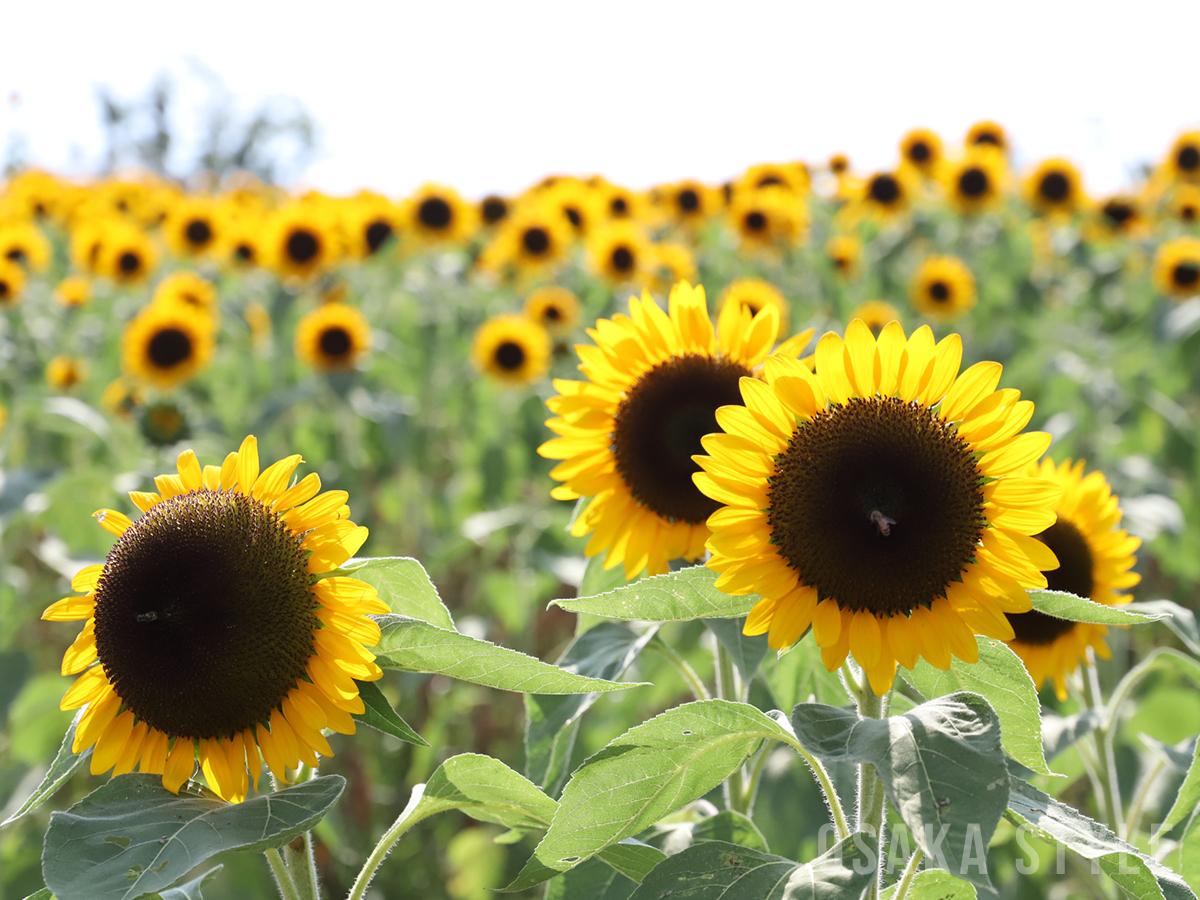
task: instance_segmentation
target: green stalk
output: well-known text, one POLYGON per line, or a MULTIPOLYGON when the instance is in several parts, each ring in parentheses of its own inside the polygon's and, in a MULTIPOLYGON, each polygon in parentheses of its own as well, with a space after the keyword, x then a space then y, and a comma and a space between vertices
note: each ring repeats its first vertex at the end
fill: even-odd
MULTIPOLYGON (((873 764, 863 763, 859 768, 857 819, 857 830, 874 834, 876 846, 877 873, 863 900, 876 900, 883 870, 882 855, 884 844, 884 827, 885 797, 882 783, 873 764)), ((858 700, 858 714, 864 718, 883 718, 886 706, 885 698, 877 696, 865 679, 858 700)))
POLYGON ((706 700, 711 699, 711 695, 706 687, 695 671, 679 653, 657 634, 647 645, 647 649, 656 651, 670 661, 688 684, 693 696, 698 700, 706 700))
POLYGON ((1103 699, 1093 651, 1089 648, 1085 668, 1091 706, 1100 714, 1101 722, 1096 731, 1099 747, 1099 756, 1100 774, 1106 785, 1109 805, 1110 820, 1109 824, 1113 831, 1119 833, 1124 819, 1116 764, 1113 733, 1116 729, 1115 717, 1110 716, 1103 699))
POLYGON ((924 858, 923 851, 917 847, 914 851, 902 875, 895 892, 892 897, 892 900, 905 900, 913 880, 924 858))
POLYGON ((283 900, 299 900, 299 896, 286 866, 278 850, 272 847, 264 852, 273 876, 283 900))
POLYGON ((1126 818, 1126 824, 1127 840, 1132 841, 1135 833, 1140 826, 1146 800, 1149 796, 1150 789, 1167 764, 1164 759, 1158 758, 1143 780, 1131 802, 1126 818))
POLYGON ((424 819, 427 814, 417 814, 416 810, 423 796, 425 785, 421 784, 415 787, 408 803, 395 822, 381 837, 361 869, 346 900, 362 900, 375 873, 393 847, 407 830, 424 819))
MULTIPOLYGON (((283 861, 296 891, 298 900, 320 900, 320 891, 318 882, 313 840, 311 832, 305 832, 303 836, 292 841, 283 847, 283 861), (299 848, 295 845, 301 841, 299 848)), ((310 781, 315 775, 315 771, 306 765, 301 765, 297 773, 296 784, 310 781)))
MULTIPOLYGON (((714 664, 716 675, 716 693, 719 698, 740 702, 740 683, 736 676, 732 658, 722 642, 712 635, 715 643, 714 654, 714 664)), ((723 792, 727 809, 743 813, 748 812, 748 799, 745 782, 744 767, 740 766, 726 778, 723 784, 723 792)))

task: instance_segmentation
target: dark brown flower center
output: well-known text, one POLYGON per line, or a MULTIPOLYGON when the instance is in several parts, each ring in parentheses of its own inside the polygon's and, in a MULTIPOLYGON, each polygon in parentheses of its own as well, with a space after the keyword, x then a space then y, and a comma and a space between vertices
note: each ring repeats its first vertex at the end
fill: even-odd
POLYGON ((767 223, 767 218, 761 211, 752 211, 745 216, 744 221, 747 229, 754 232, 759 232, 765 230, 767 223))
POLYGON ((423 200, 418 209, 418 219, 426 227, 437 230, 444 229, 450 225, 452 218, 452 210, 449 204, 443 199, 439 197, 431 197, 423 200))
POLYGON ((340 359, 350 353, 354 344, 350 335, 346 329, 340 326, 335 325, 327 328, 320 335, 319 343, 322 354, 330 358, 340 359))
POLYGON ((484 223, 490 225, 495 224, 507 217, 508 211, 508 203, 502 198, 498 196, 489 196, 482 201, 481 208, 481 215, 484 223))
POLYGON ((497 365, 506 372, 513 372, 520 370, 526 361, 526 353, 521 344, 510 340, 501 343, 494 352, 494 359, 497 365))
POLYGON ((913 162, 919 164, 926 162, 931 158, 931 151, 929 145, 921 140, 913 142, 909 147, 908 154, 908 158, 913 162))
POLYGON ((196 249, 201 249, 207 245, 212 239, 213 235, 212 228, 208 222, 202 219, 194 219, 188 222, 185 231, 186 240, 196 249))
POLYGON ((901 190, 899 184, 894 177, 888 174, 877 174, 871 180, 869 187, 869 195, 872 200, 884 206, 889 206, 897 202, 901 196, 901 190))
POLYGON ((1177 154, 1176 161, 1178 168, 1184 171, 1190 172, 1200 169, 1200 149, 1195 145, 1188 144, 1180 148, 1177 154))
POLYGON ((545 254, 550 248, 550 237, 546 230, 540 227, 530 227, 525 230, 522 236, 522 242, 526 251, 531 255, 538 256, 545 254))
POLYGON ((617 272, 624 274, 628 273, 633 270, 635 262, 635 257, 633 252, 628 246, 618 246, 612 250, 610 259, 613 269, 617 272))
MULTIPOLYGON (((1058 569, 1045 572, 1048 590, 1063 591, 1090 599, 1094 588, 1094 563, 1092 553, 1085 537, 1073 523, 1060 518, 1050 528, 1036 536, 1053 551, 1060 564, 1058 569)), ((1076 626, 1074 622, 1050 616, 1035 610, 1023 613, 1005 615, 1013 628, 1016 641, 1035 645, 1046 645, 1072 630, 1076 626)))
POLYGON ((678 193, 677 198, 677 203, 681 211, 685 213, 690 213, 695 211, 699 208, 700 202, 699 196, 695 190, 691 188, 686 188, 678 193))
POLYGON ((1172 279, 1175 285, 1182 288, 1190 288, 1197 285, 1200 280, 1200 262, 1188 260, 1177 264, 1174 268, 1172 274, 1172 279))
POLYGON ((393 235, 394 230, 390 223, 381 219, 371 222, 366 229, 364 235, 369 254, 377 253, 393 235))
POLYGON ((990 180, 986 172, 978 167, 971 167, 962 172, 958 180, 959 191, 963 196, 974 199, 984 196, 989 192, 990 180))
POLYGON ((846 405, 834 405, 799 427, 776 463, 775 473, 769 480, 769 519, 773 542, 804 584, 816 588, 821 599, 833 597, 844 610, 868 610, 879 615, 909 614, 919 606, 930 606, 972 561, 985 524, 980 478, 972 451, 939 415, 917 402, 906 403, 896 398, 851 399, 846 405))
POLYGON ((299 228, 291 233, 286 242, 286 253, 290 260, 301 265, 311 262, 320 253, 320 242, 316 234, 307 229, 299 228))
POLYGON ((1067 176, 1061 172, 1054 171, 1046 174, 1042 177, 1039 187, 1039 193, 1042 198, 1052 203, 1061 203, 1067 200, 1070 194, 1070 182, 1067 176))
POLYGON ((142 268, 142 263, 140 255, 132 251, 124 251, 118 259, 118 268, 123 275, 129 276, 137 273, 142 268))
POLYGON ((1110 200, 1104 206, 1102 210, 1103 215, 1115 226, 1119 227, 1135 216, 1135 212, 1132 206, 1124 201, 1116 200, 1110 200))
POLYGON ((950 298, 951 292, 948 284, 940 279, 930 284, 929 289, 929 294, 931 299, 938 303, 944 303, 950 298))
POLYGON ((170 369, 183 363, 191 358, 193 351, 193 343, 189 334, 179 328, 169 327, 157 331, 148 342, 147 355, 151 363, 158 369, 170 369))

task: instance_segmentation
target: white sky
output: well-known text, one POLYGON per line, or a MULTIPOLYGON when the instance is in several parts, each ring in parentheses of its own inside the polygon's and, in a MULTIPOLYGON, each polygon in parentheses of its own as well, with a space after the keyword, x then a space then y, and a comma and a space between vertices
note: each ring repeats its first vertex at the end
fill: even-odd
POLYGON ((690 176, 722 181, 752 162, 796 158, 819 160, 843 150, 861 171, 893 164, 898 139, 909 127, 930 126, 955 143, 975 119, 996 118, 1008 128, 1023 161, 1064 154, 1082 165, 1089 190, 1111 192, 1127 182, 1131 164, 1160 157, 1177 132, 1200 123, 1196 38, 1200 31, 1200 3, 1150 0, 1134 3, 972 2, 667 2, 494 0, 490 2, 230 2, 10 1, 2 16, 6 38, 0 66, 0 150, 15 135, 23 136, 33 162, 74 174, 93 168, 103 148, 94 91, 98 83, 127 98, 140 97, 162 70, 185 74, 192 59, 218 74, 244 110, 281 95, 300 99, 321 127, 321 154, 306 172, 305 182, 337 193, 367 187, 402 195, 427 180, 445 181, 470 194, 517 190, 550 172, 599 173, 634 188, 690 176))

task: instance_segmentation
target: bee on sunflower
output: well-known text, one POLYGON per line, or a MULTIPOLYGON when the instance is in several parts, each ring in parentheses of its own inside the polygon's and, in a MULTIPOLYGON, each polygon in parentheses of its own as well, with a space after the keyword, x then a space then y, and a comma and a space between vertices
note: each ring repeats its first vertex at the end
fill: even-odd
MULTIPOLYGON (((1118 527, 1122 512, 1102 472, 1085 473, 1085 462, 1067 460, 1058 465, 1048 459, 1027 468, 1026 475, 1059 484, 1064 491, 1054 507, 1056 522, 1033 537, 1047 545, 1061 563, 1058 568, 1045 572, 1049 590, 1065 591, 1107 606, 1129 603, 1129 597, 1118 592, 1138 584, 1141 576, 1131 570, 1141 541, 1118 527)), ((1108 629, 1103 625, 1062 620, 1034 611, 1005 614, 1016 635, 1006 643, 1021 657, 1038 689, 1050 679, 1060 700, 1067 700, 1066 677, 1081 664, 1089 647, 1106 660, 1111 655, 1104 639, 1108 629)))
POLYGON ((315 369, 326 372, 346 371, 354 368, 369 347, 371 336, 369 325, 360 311, 354 307, 341 302, 327 302, 305 315, 296 328, 295 354, 315 369))
POLYGON ((771 648, 790 647, 811 627, 826 667, 833 672, 852 653, 878 696, 890 690, 898 663, 910 669, 920 657, 946 670, 953 655, 971 663, 977 659, 976 633, 1010 641, 1014 633, 1004 614, 1029 611, 1028 589, 1046 587, 1045 571, 1058 567, 1052 550, 1031 536, 1052 525, 1059 484, 1022 474, 1049 447, 1048 433, 1021 433, 1034 409, 1016 390, 997 390, 1002 366, 984 361, 959 374, 962 340, 954 334, 937 343, 926 325, 907 338, 898 322, 886 325, 877 340, 862 320, 853 321, 844 337, 827 333, 816 346, 815 373, 795 358, 777 352, 765 360, 765 380, 742 378, 741 404, 716 411, 721 432, 704 437, 695 484, 719 508, 709 516, 708 565, 720 574, 715 586, 728 593, 761 595, 745 624, 745 634, 767 634, 771 648))
POLYGON ((210 788, 225 800, 237 803, 256 787, 264 763, 281 782, 302 762, 316 768, 319 755, 334 755, 322 730, 355 733, 353 714, 365 710, 355 682, 377 680, 382 673, 367 648, 379 642, 379 628, 367 615, 389 611, 369 585, 349 577, 321 577, 349 559, 365 541, 368 530, 349 521, 345 491, 320 492, 320 480, 314 473, 288 486, 301 456, 289 456, 260 471, 257 440, 251 435, 218 466, 201 466, 191 449, 179 454, 177 472, 155 478, 156 492, 133 491, 129 497, 142 514, 133 520, 113 509, 98 510, 96 518, 117 540, 104 563, 86 567, 73 578, 72 588, 86 594, 62 599, 42 613, 47 621, 85 621, 82 632, 63 657, 62 674, 78 676, 60 703, 64 710, 87 706, 75 730, 73 752, 92 748, 91 773, 140 771, 162 776, 163 786, 176 794, 199 765, 210 788))
MULTIPOLYGON (((754 316, 741 304, 726 304, 714 330, 703 288, 680 283, 670 293, 667 313, 647 294, 629 299, 629 314, 601 320, 588 332, 596 344, 577 346, 585 381, 558 379, 553 384, 559 394, 546 402, 554 416, 546 424, 557 436, 538 448, 541 456, 561 461, 550 474, 562 483, 551 492, 556 499, 591 498, 571 528, 575 536, 592 535, 585 549, 586 555, 606 554, 605 569, 624 564, 626 578, 667 572, 672 559, 694 560, 703 554, 709 531, 705 523, 718 504, 703 495, 691 481, 701 437, 716 429, 718 407, 740 403, 738 380, 751 374, 773 348, 779 333, 778 308, 768 304, 754 316)), ((787 348, 802 349, 811 335, 811 329, 785 343, 787 348)))
POLYGON ((471 356, 476 369, 503 386, 516 387, 532 384, 543 378, 549 368, 551 357, 551 341, 547 330, 534 319, 519 315, 504 315, 491 318, 481 326, 474 337, 471 356))

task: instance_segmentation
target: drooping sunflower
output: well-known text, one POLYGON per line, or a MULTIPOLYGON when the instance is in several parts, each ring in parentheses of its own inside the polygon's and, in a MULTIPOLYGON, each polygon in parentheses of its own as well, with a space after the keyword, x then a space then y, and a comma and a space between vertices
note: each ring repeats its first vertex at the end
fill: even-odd
POLYGON ((122 357, 125 371, 137 380, 165 390, 186 382, 208 366, 214 350, 214 331, 210 318, 181 304, 164 305, 152 304, 141 311, 126 327, 122 341, 122 357))
POLYGON ((26 273, 18 264, 6 259, 0 259, 0 308, 11 308, 20 302, 26 282, 26 273))
POLYGON ((295 342, 296 355, 315 368, 326 372, 352 370, 369 347, 371 336, 369 325, 360 311, 351 305, 339 302, 329 302, 321 305, 308 314, 298 323, 295 342))
POLYGON ((857 274, 862 253, 862 243, 858 238, 852 235, 838 235, 830 238, 825 245, 825 253, 839 276, 846 279, 852 278, 857 274))
POLYGON ((724 433, 706 436, 695 482, 708 498, 725 505, 710 516, 709 566, 721 574, 715 585, 726 593, 762 595, 744 625, 747 635, 767 633, 771 648, 790 647, 811 626, 828 670, 836 670, 850 652, 865 671, 876 695, 892 687, 897 662, 910 669, 920 657, 945 670, 952 656, 971 662, 978 658, 974 633, 1009 640, 1014 634, 1004 614, 1030 610, 1029 588, 1045 587, 1044 571, 1057 567, 1053 552, 1031 537, 1050 525, 1060 486, 1021 473, 1049 447, 1050 434, 1021 433, 1034 408, 1014 390, 996 390, 1002 366, 983 362, 959 374, 962 341, 954 334, 937 344, 927 325, 906 339, 899 323, 887 324, 877 341, 863 321, 855 320, 842 338, 828 333, 817 345, 815 374, 799 361, 778 352, 765 360, 765 380, 741 380, 743 407, 731 406, 716 413, 724 433))
POLYGON ((730 283, 722 293, 720 300, 721 309, 728 304, 737 304, 748 310, 752 317, 768 306, 775 306, 779 316, 779 331, 787 331, 790 315, 790 309, 786 297, 770 282, 757 278, 741 278, 730 283))
POLYGON ((976 150, 967 153, 964 157, 951 162, 943 168, 942 181, 943 190, 951 205, 964 214, 976 214, 984 212, 999 204, 1007 181, 1007 170, 1004 157, 993 150, 976 150))
POLYGON ((1076 211, 1086 199, 1082 186, 1082 178, 1078 169, 1067 159, 1055 158, 1042 161, 1026 180, 1024 187, 1026 201, 1034 211, 1045 214, 1068 216, 1076 211))
POLYGON ((851 320, 860 319, 866 324, 876 338, 890 322, 900 322, 900 315, 898 310, 892 305, 880 300, 871 300, 863 303, 857 307, 851 315, 851 320))
MULTIPOLYGON (((551 492, 556 499, 592 498, 571 529, 576 537, 593 533, 584 551, 590 556, 606 552, 605 569, 624 563, 626 577, 665 573, 672 559, 701 557, 709 533, 706 521, 718 504, 701 494, 691 480, 697 468, 691 457, 701 449, 700 438, 716 429, 716 409, 740 402, 738 380, 751 374, 771 350, 779 331, 777 308, 768 305, 754 317, 741 305, 724 306, 715 329, 709 316, 703 288, 681 283, 671 291, 666 314, 647 293, 629 300, 629 314, 601 320, 588 332, 596 344, 577 346, 585 381, 555 380, 558 395, 546 402, 554 416, 546 424, 557 436, 538 448, 543 457, 562 461, 550 474, 563 483, 551 492)), ((796 340, 806 344, 810 331, 796 340)))
POLYGON ((314 473, 288 486, 301 457, 293 454, 260 471, 257 441, 252 435, 219 466, 201 466, 191 449, 178 456, 178 473, 156 477, 157 492, 132 491, 130 498, 143 514, 134 520, 115 510, 98 510, 95 518, 118 539, 103 564, 88 566, 75 575, 71 587, 87 595, 63 598, 42 613, 47 621, 85 621, 84 629, 63 658, 62 674, 79 676, 61 701, 63 710, 87 706, 75 730, 74 752, 93 747, 91 773, 140 771, 162 776, 164 787, 176 793, 193 774, 197 760, 211 790, 234 803, 255 789, 264 763, 281 782, 302 761, 313 767, 333 752, 321 731, 355 732, 352 714, 365 710, 354 681, 373 681, 383 674, 366 648, 379 643, 379 628, 367 615, 388 611, 369 585, 348 577, 317 578, 348 560, 366 540, 368 530, 347 519, 345 491, 320 492, 320 480, 314 473))
POLYGON ((1192 236, 1183 236, 1167 241, 1159 247, 1155 255, 1153 266, 1153 281, 1159 291, 1177 300, 1181 300, 1200 294, 1200 239, 1192 236))
POLYGON ((87 279, 79 276, 69 276, 58 283, 55 289, 54 296, 58 303, 67 308, 74 308, 84 306, 90 301, 92 294, 91 282, 87 279))
POLYGON ((918 128, 907 133, 900 142, 900 152, 903 160, 926 177, 932 176, 936 171, 943 158, 943 145, 939 136, 930 129, 918 128))
POLYGON ((152 242, 147 234, 137 227, 123 223, 113 222, 102 232, 95 260, 96 271, 122 285, 132 285, 144 281, 156 268, 158 255, 152 242))
POLYGON ((524 313, 526 317, 542 326, 551 337, 560 338, 570 335, 578 323, 580 314, 580 303, 575 294, 566 288, 554 284, 535 289, 527 297, 524 304, 524 313))
POLYGON ((85 381, 88 373, 88 363, 84 360, 60 354, 49 361, 46 371, 46 380, 49 386, 59 391, 70 391, 85 381))
POLYGON ((975 279, 970 269, 959 258, 952 256, 930 256, 925 259, 918 268, 910 285, 910 298, 915 309, 924 314, 941 321, 952 320, 973 307, 976 300, 976 288, 975 279))
POLYGON ((807 234, 808 222, 807 208, 803 199, 789 189, 776 185, 771 185, 754 191, 736 191, 728 211, 730 224, 738 235, 744 250, 774 251, 782 247, 800 243, 807 234))
POLYGON ((480 327, 475 335, 471 352, 472 362, 478 370, 499 383, 509 386, 522 386, 534 383, 543 378, 549 368, 551 357, 551 341, 546 329, 534 319, 518 315, 503 315, 491 318, 480 327))
POLYGON ((299 279, 309 279, 321 273, 337 262, 342 250, 331 209, 322 203, 301 201, 290 204, 274 212, 266 224, 267 237, 263 245, 268 262, 284 277, 299 279))
MULTIPOLYGON (((1141 575, 1131 571, 1141 540, 1118 527, 1122 513, 1107 481, 1099 471, 1084 475, 1085 462, 1067 460, 1058 466, 1050 459, 1029 468, 1025 474, 1060 484, 1064 491, 1055 506, 1057 521, 1035 537, 1050 548, 1060 562, 1059 568, 1045 573, 1050 590, 1069 592, 1107 606, 1129 602, 1129 597, 1118 592, 1138 584, 1141 575)), ((1061 701, 1067 699, 1066 677, 1080 665, 1089 646, 1103 659, 1111 656, 1104 638, 1107 626, 1058 619, 1033 610, 1027 612, 1006 614, 1016 636, 1007 643, 1024 662, 1038 689, 1050 678, 1061 701)))
POLYGON ((1180 135, 1174 142, 1164 162, 1165 169, 1173 179, 1190 182, 1200 182, 1200 131, 1192 131, 1180 135))
POLYGON ((177 254, 183 256, 196 256, 206 254, 218 245, 221 231, 224 223, 217 204, 210 198, 194 196, 180 197, 171 205, 163 225, 163 233, 171 249, 177 254))
POLYGON ((975 123, 969 129, 964 142, 968 148, 975 147, 992 148, 1006 154, 1010 147, 1008 137, 1004 128, 994 121, 986 120, 975 123))
POLYGON ((586 246, 590 265, 593 270, 612 285, 640 284, 647 281, 652 253, 650 242, 644 230, 637 223, 626 220, 615 220, 596 227, 588 238, 586 246))

